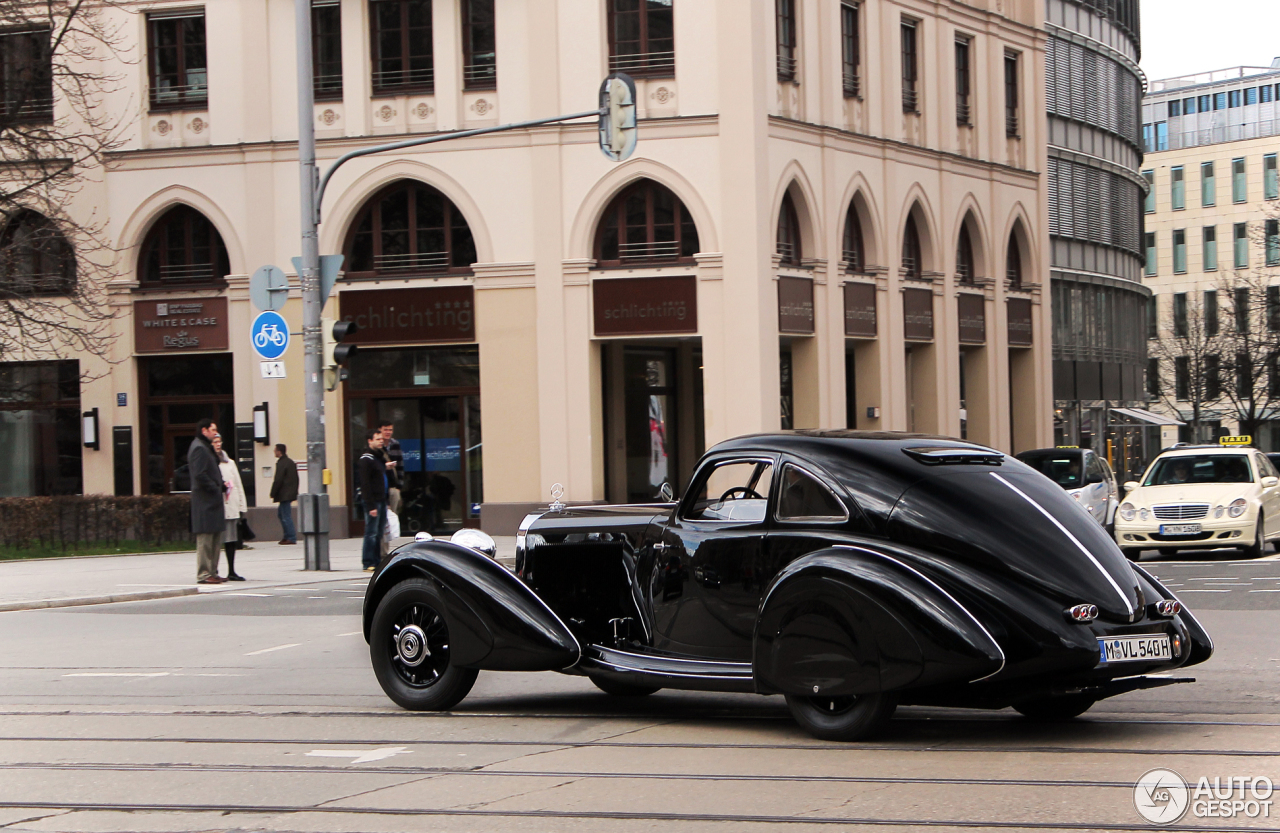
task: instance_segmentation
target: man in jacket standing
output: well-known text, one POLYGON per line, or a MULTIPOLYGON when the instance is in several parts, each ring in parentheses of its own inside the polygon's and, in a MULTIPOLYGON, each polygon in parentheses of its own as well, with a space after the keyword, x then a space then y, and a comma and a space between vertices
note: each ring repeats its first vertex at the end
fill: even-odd
MULTIPOLYGON (((398 441, 393 438, 394 422, 385 419, 380 425, 379 430, 383 439, 382 456, 386 469, 388 488, 387 507, 389 511, 399 515, 401 503, 401 490, 403 486, 403 452, 398 441)), ((380 542, 381 557, 386 558, 390 548, 390 542, 384 534, 380 542)))
POLYGON ((270 499, 278 504, 278 516, 283 532, 280 544, 291 545, 296 544, 296 530, 292 516, 291 503, 297 499, 299 490, 299 479, 296 463, 286 455, 287 449, 285 443, 279 443, 274 446, 277 461, 273 483, 270 492, 270 499))
POLYGON ((356 461, 356 481, 365 518, 365 528, 362 552, 362 565, 366 572, 377 568, 381 554, 381 540, 385 530, 388 488, 388 477, 386 465, 381 452, 383 441, 381 431, 371 429, 366 432, 367 448, 356 461))
POLYGON ((187 460, 191 481, 191 527, 196 536, 197 552, 197 581, 201 584, 219 584, 226 580, 217 575, 220 552, 225 531, 224 502, 227 494, 217 459, 212 446, 212 440, 218 433, 216 424, 208 417, 197 422, 197 433, 188 450, 187 460))

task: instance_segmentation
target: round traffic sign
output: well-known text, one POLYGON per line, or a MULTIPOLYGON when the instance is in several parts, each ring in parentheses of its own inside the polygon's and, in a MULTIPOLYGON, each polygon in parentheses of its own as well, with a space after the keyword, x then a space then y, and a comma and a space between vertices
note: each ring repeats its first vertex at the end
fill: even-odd
POLYGON ((258 309, 276 311, 282 309, 288 298, 288 280, 286 275, 279 267, 268 265, 256 269, 250 280, 250 296, 253 303, 258 309))
POLYGON ((284 355, 289 343, 289 332, 287 323, 279 313, 272 311, 263 311, 255 318, 251 330, 251 340, 254 350, 265 360, 275 360, 284 355))

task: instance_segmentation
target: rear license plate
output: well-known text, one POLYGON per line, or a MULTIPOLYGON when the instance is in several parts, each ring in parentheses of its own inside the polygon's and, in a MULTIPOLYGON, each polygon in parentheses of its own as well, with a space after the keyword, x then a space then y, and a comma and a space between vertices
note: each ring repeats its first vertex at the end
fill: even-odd
POLYGON ((1165 535, 1187 535, 1198 534, 1202 531, 1200 523, 1189 523, 1187 524, 1162 524, 1160 527, 1160 534, 1165 535))
POLYGON ((1100 660, 1103 663, 1168 660, 1172 658, 1171 654, 1170 639, 1166 634, 1156 636, 1143 636, 1099 638, 1100 660))

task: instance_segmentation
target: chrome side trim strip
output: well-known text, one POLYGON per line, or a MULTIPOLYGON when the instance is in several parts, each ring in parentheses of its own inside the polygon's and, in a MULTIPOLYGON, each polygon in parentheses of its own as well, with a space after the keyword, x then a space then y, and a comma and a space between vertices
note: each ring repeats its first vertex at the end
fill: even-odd
POLYGON ((663 655, 647 654, 622 650, 600 645, 592 645, 591 647, 603 653, 613 654, 641 659, 666 662, 723 666, 730 668, 741 668, 750 670, 752 663, 746 663, 720 660, 671 657, 663 655))
POLYGON ((1088 558, 1111 585, 1124 604, 1130 616, 1133 617, 1136 611, 1123 591, 1109 572, 1105 569, 1091 552, 1057 519, 1041 505, 1024 492, 994 471, 988 473, 1020 496, 1034 507, 1048 519, 1088 558))

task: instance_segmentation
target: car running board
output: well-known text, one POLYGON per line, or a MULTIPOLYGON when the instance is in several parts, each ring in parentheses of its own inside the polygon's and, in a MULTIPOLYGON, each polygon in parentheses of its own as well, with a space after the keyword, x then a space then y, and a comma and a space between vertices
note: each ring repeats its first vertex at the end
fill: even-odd
POLYGON ((689 659, 621 650, 600 645, 588 645, 576 670, 625 684, 675 689, 740 692, 755 692, 755 685, 751 663, 722 661, 705 659, 689 659))
POLYGON ((1191 677, 1138 676, 1116 678, 1099 684, 1075 687, 1064 690, 1054 691, 1054 694, 1085 694, 1093 696, 1097 699, 1103 699, 1141 689, 1147 689, 1182 683, 1194 683, 1196 679, 1191 677))

